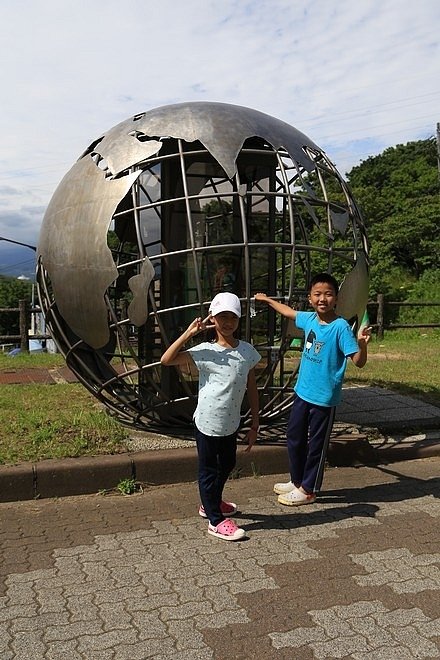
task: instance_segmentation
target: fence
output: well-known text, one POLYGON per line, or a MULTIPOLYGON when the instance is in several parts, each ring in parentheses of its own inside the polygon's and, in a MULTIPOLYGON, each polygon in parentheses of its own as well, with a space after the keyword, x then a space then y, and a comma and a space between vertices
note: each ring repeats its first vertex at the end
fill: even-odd
POLYGON ((378 339, 382 339, 384 335, 384 330, 390 330, 400 328, 433 328, 440 327, 440 323, 409 324, 395 323, 386 323, 385 320, 386 316, 385 311, 387 307, 433 307, 440 306, 440 302, 412 302, 390 301, 386 301, 383 294, 378 294, 376 302, 369 302, 367 306, 367 310, 376 310, 376 324, 373 325, 376 329, 378 339))
MULTIPOLYGON (((386 301, 383 294, 378 294, 376 301, 369 302, 367 306, 367 310, 375 312, 376 320, 375 326, 378 339, 382 339, 384 335, 384 330, 390 330, 400 328, 435 328, 440 327, 440 323, 411 324, 385 323, 385 312, 386 308, 395 306, 402 307, 406 306, 413 307, 427 307, 440 306, 440 302, 410 302, 386 301)), ((31 327, 31 315, 41 314, 41 309, 38 307, 31 307, 27 300, 20 300, 17 308, 0 308, 0 312, 14 312, 19 314, 19 324, 20 334, 16 335, 0 335, 0 343, 19 343, 21 351, 29 352, 29 339, 48 339, 51 337, 46 334, 29 334, 31 327)))
POLYGON ((51 337, 46 334, 32 334, 30 337, 30 331, 32 326, 31 321, 32 315, 41 314, 41 309, 38 307, 31 307, 27 300, 19 300, 18 307, 12 308, 0 308, 0 312, 16 312, 19 316, 19 335, 0 335, 0 343, 16 344, 19 343, 22 352, 29 352, 29 343, 30 339, 48 339, 51 337))

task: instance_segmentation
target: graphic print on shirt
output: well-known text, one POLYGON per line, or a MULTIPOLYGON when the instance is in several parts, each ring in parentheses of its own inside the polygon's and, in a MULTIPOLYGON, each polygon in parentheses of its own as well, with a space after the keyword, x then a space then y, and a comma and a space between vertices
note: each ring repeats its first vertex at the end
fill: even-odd
POLYGON ((307 359, 317 361, 310 356, 313 355, 318 355, 325 344, 325 342, 321 341, 316 341, 316 334, 313 330, 309 330, 305 344, 305 352, 307 352, 307 359))
POLYGON ((308 352, 310 352, 310 350, 313 345, 314 340, 316 339, 316 335, 314 331, 312 330, 310 330, 307 337, 305 344, 305 350, 308 352))

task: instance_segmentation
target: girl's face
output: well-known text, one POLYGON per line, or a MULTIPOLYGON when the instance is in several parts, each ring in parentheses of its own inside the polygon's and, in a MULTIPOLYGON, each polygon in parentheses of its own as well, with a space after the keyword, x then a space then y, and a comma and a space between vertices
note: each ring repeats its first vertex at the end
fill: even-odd
POLYGON ((332 285, 324 282, 315 284, 312 288, 309 295, 309 301, 314 310, 320 315, 324 315, 331 313, 336 305, 337 299, 336 293, 332 285))
POLYGON ((217 332, 226 337, 232 336, 237 329, 239 324, 239 318, 232 312, 226 311, 218 314, 213 317, 213 321, 217 332))

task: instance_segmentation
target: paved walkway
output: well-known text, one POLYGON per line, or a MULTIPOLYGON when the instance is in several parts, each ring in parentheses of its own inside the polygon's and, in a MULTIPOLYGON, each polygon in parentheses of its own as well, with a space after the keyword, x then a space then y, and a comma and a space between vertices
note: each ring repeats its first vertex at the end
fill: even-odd
POLYGON ((43 368, 36 368, 30 367, 25 369, 21 368, 18 369, 14 367, 13 358, 11 358, 11 364, 9 368, 0 370, 0 385, 15 384, 45 384, 68 383, 78 382, 76 377, 67 366, 54 367, 49 369, 43 368))
POLYGON ((230 543, 207 536, 207 523, 197 515, 198 497, 195 483, 152 487, 135 496, 93 495, 0 504, 0 659, 5 660, 144 660, 191 660, 351 658, 358 660, 440 658, 440 557, 439 546, 440 498, 440 457, 435 457, 383 466, 328 469, 323 492, 317 503, 291 510, 278 504, 271 490, 274 481, 286 475, 236 479, 227 483, 227 496, 240 504, 239 521, 249 536, 240 543, 230 543))
POLYGON ((337 408, 336 420, 341 422, 352 423, 359 426, 378 427, 383 430, 390 429, 394 431, 398 429, 422 429, 427 427, 440 429, 440 408, 425 402, 420 399, 380 387, 357 385, 343 388, 343 396, 341 404, 337 408))

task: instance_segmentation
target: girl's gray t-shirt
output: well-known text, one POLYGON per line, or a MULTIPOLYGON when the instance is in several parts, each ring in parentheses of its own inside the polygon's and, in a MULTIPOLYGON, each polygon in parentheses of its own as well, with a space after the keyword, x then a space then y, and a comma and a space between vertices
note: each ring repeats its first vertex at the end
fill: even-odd
POLYGON ((216 343, 204 342, 188 350, 199 372, 199 386, 198 401, 194 416, 194 420, 197 427, 204 435, 219 436, 225 436, 233 434, 239 428, 241 407, 247 385, 248 372, 260 361, 261 356, 251 344, 240 340, 237 348, 225 348, 216 343))

